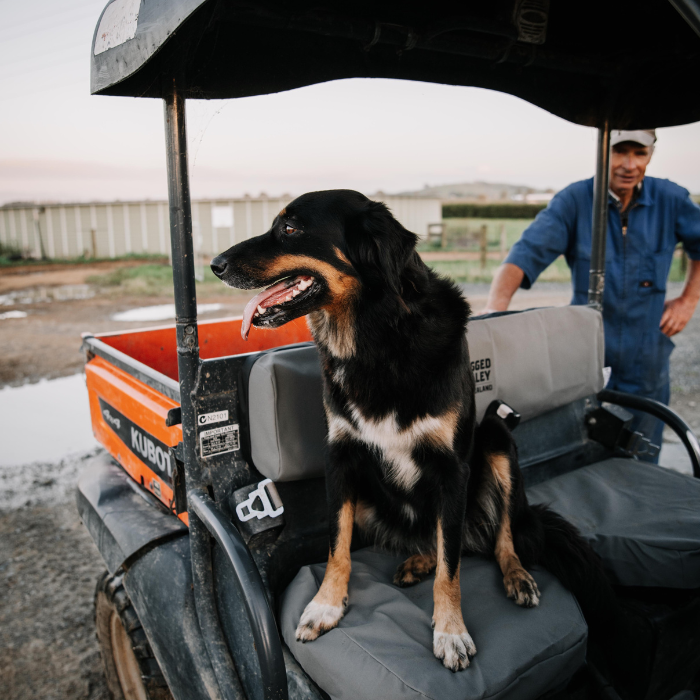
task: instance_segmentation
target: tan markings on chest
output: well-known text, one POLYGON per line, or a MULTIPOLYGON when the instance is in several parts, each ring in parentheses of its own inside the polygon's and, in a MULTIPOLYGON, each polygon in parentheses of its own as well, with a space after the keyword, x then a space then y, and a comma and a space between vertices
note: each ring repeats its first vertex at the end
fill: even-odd
POLYGON ((340 310, 332 315, 324 309, 314 311, 307 316, 308 324, 314 337, 319 344, 327 348, 332 355, 340 359, 347 359, 353 356, 355 352, 355 332, 351 310, 349 306, 344 310, 340 310))
POLYGON ((378 450, 389 467, 388 478, 398 486, 406 490, 412 489, 420 477, 420 469, 413 457, 413 450, 420 444, 428 444, 440 449, 451 450, 457 425, 458 413, 453 409, 437 416, 426 415, 413 421, 410 425, 401 428, 394 412, 381 419, 367 419, 356 406, 350 406, 353 422, 326 410, 329 428, 329 441, 334 442, 350 437, 378 450))

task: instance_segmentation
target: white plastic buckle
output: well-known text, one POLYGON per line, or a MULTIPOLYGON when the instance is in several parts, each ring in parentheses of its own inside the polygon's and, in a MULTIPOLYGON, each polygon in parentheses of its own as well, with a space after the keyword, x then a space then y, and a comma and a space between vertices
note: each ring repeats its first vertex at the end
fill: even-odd
POLYGON ((284 512, 284 506, 274 509, 265 487, 272 483, 271 479, 265 479, 258 484, 258 488, 251 492, 247 500, 237 505, 236 510, 237 515, 241 522, 245 522, 255 517, 259 519, 266 517, 276 518, 284 512), (261 502, 264 509, 258 510, 253 508, 252 506, 257 497, 261 502))

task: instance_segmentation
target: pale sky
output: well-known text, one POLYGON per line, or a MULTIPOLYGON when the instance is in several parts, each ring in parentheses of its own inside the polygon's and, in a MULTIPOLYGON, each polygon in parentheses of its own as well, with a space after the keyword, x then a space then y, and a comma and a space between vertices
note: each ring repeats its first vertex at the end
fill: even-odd
MULTIPOLYGON (((504 94, 478 89, 384 80, 351 80, 318 85, 280 94, 235 100, 190 102, 188 108, 192 194, 196 197, 240 196, 245 193, 299 194, 311 189, 348 187, 370 194, 378 190, 393 192, 432 185, 481 180, 558 189, 573 181, 592 176, 594 166, 595 130, 573 125, 523 101, 504 94)), ((89 96, 89 63, 92 34, 105 0, 0 0, 0 203, 18 200, 82 201, 166 198, 165 158, 162 104, 159 100, 89 96)), ((662 130, 648 174, 673 180, 700 194, 700 123, 662 130)))

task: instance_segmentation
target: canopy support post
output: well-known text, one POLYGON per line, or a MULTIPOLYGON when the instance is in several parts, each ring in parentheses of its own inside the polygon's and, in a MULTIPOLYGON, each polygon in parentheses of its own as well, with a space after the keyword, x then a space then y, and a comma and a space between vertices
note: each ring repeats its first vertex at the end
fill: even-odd
MULTIPOLYGON (((206 491, 205 473, 198 458, 196 423, 196 395, 200 362, 198 341, 197 310, 187 148, 185 101, 174 86, 164 100, 170 228, 176 321, 176 336, 182 424, 185 483, 187 493, 206 491)), ((221 626, 214 596, 211 544, 207 529, 188 501, 188 519, 190 531, 190 550, 194 590, 195 607, 199 624, 218 687, 209 688, 211 700, 242 700, 244 696, 221 626)))
POLYGON ((603 296, 605 280, 605 259, 607 236, 610 158, 610 120, 606 118, 602 127, 598 129, 596 169, 593 191, 592 236, 591 264, 589 274, 588 305, 602 312, 603 306, 603 296))

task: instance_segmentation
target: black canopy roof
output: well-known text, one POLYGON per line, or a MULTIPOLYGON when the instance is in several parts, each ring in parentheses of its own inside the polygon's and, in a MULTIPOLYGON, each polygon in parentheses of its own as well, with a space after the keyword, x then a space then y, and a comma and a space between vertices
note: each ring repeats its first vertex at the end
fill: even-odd
MULTIPOLYGON (((92 93, 142 97, 163 97, 175 82, 180 93, 189 98, 227 98, 272 93, 331 80, 355 77, 393 78, 488 88, 515 95, 575 123, 598 127, 607 114, 613 128, 647 128, 676 125, 700 120, 700 90, 696 89, 700 66, 700 39, 668 0, 494 0, 456 3, 443 0, 361 0, 353 2, 322 0, 287 0, 278 3, 237 0, 112 0, 104 10, 93 37, 91 84, 92 93)), ((672 0, 688 14, 698 10, 698 0, 672 0)))

